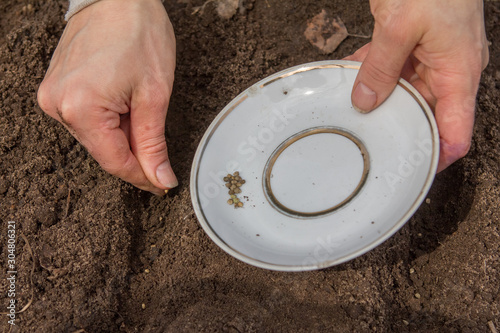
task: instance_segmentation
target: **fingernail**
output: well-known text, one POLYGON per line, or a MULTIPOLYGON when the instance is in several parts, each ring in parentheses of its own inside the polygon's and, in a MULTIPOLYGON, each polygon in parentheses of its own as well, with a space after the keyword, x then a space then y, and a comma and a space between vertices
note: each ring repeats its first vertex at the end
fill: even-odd
POLYGON ((160 183, 169 189, 173 188, 177 186, 178 186, 178 182, 169 162, 167 161, 158 166, 156 173, 157 178, 160 183))
POLYGON ((366 113, 372 110, 376 103, 377 97, 376 93, 369 88, 361 82, 359 82, 353 94, 352 99, 353 106, 357 111, 362 113, 366 113))

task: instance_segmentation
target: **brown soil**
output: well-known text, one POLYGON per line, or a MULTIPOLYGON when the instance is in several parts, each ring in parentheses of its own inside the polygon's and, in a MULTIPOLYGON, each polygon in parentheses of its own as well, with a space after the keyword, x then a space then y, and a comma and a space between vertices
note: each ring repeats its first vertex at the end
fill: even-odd
POLYGON ((238 93, 263 77, 294 65, 317 60, 343 58, 367 42, 363 39, 348 37, 331 56, 322 55, 305 40, 303 33, 308 19, 325 9, 341 18, 351 33, 370 34, 373 24, 367 1, 326 0, 306 1, 246 0, 246 11, 228 20, 219 19, 211 3, 202 15, 191 15, 193 7, 201 5, 203 0, 165 1, 177 34, 178 60, 175 86, 167 121, 170 156, 181 185, 164 199, 137 190, 102 171, 94 160, 61 125, 42 113, 36 102, 36 92, 64 26, 63 17, 66 7, 65 0, 3 0, 0 4, 0 227, 1 307, 6 312, 7 220, 15 220, 18 232, 26 236, 33 250, 33 260, 22 237, 17 240, 17 293, 18 309, 26 305, 34 291, 33 302, 25 312, 17 315, 17 327, 11 328, 4 315, 0 319, 1 331, 24 332, 317 332, 490 332, 489 321, 500 329, 500 129, 500 1, 485 1, 488 38, 492 42, 490 64, 483 75, 478 97, 477 119, 471 153, 437 177, 426 202, 396 235, 371 252, 351 262, 325 270, 292 274, 267 271, 249 266, 225 254, 203 232, 194 215, 188 190, 190 166, 198 142, 213 118, 238 93), (34 11, 22 10, 29 2, 34 11), (30 272, 34 261, 34 273, 30 284, 30 272))

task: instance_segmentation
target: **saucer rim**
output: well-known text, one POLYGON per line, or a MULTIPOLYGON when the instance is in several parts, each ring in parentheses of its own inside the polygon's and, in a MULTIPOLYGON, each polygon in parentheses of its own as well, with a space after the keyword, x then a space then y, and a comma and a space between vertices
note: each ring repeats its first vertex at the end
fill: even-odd
POLYGON ((207 129, 199 143, 193 159, 190 177, 190 193, 194 211, 201 226, 206 233, 219 247, 232 256, 250 265, 270 270, 292 272, 317 270, 341 264, 365 254, 381 244, 396 233, 413 215, 423 202, 433 182, 436 173, 439 157, 439 136, 436 122, 432 111, 422 95, 408 82, 400 77, 397 85, 402 87, 419 105, 425 115, 430 128, 432 143, 432 153, 430 165, 426 179, 419 194, 405 214, 388 230, 373 241, 360 249, 336 259, 307 265, 284 265, 267 262, 253 258, 235 249, 225 242, 212 228, 201 207, 199 195, 197 190, 199 167, 204 151, 211 137, 218 127, 233 110, 248 97, 251 89, 256 87, 260 89, 280 79, 303 72, 320 69, 343 68, 360 70, 361 62, 342 60, 327 60, 307 63, 288 68, 271 75, 250 86, 230 101, 219 113, 207 129))

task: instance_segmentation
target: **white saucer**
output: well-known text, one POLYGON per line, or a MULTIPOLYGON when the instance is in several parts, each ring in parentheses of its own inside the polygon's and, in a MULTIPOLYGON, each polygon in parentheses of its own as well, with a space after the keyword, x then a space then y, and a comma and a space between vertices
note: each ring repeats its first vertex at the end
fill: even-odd
POLYGON ((191 177, 191 194, 195 212, 203 228, 216 244, 233 256, 249 264, 268 269, 284 271, 298 271, 318 269, 342 263, 365 253, 389 238, 411 217, 426 196, 436 173, 439 149, 439 138, 433 114, 420 94, 407 81, 401 80, 392 95, 374 112, 362 114, 353 109, 350 97, 352 88, 360 63, 347 61, 323 61, 296 66, 272 75, 248 88, 227 105, 211 124, 200 143, 193 162, 191 177), (245 181, 238 196, 245 205, 241 208, 235 209, 227 203, 229 196, 223 177, 237 170, 245 181))

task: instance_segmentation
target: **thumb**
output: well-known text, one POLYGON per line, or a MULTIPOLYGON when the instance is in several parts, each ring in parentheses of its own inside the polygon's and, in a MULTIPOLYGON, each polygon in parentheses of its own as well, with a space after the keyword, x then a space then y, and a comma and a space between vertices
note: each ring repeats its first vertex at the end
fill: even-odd
POLYGON ((402 22, 401 18, 381 15, 377 16, 374 12, 376 22, 372 41, 365 59, 361 66, 353 87, 351 98, 354 108, 363 113, 369 112, 379 106, 393 91, 399 79, 404 65, 410 54, 413 50, 419 39, 417 35, 400 26, 407 23, 402 22), (379 17, 383 18, 377 21, 379 17))
POLYGON ((177 179, 173 171, 168 157, 168 153, 165 138, 165 122, 169 96, 162 96, 154 95, 147 98, 140 98, 140 102, 132 108, 130 115, 130 142, 132 151, 136 157, 149 181, 158 188, 169 189, 176 187, 178 183, 177 179))

